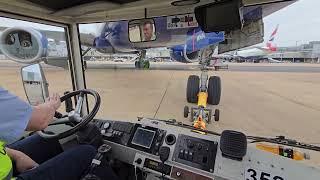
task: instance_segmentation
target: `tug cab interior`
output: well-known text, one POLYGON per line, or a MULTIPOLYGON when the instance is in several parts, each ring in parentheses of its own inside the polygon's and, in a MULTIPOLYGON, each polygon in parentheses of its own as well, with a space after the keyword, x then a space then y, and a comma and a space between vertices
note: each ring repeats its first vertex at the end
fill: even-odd
MULTIPOLYGON (((221 133, 195 128, 191 125, 184 124, 175 120, 164 120, 140 117, 133 121, 127 122, 94 117, 99 111, 102 101, 97 90, 87 88, 85 76, 85 66, 80 45, 79 24, 84 23, 125 20, 135 20, 134 23, 145 23, 144 19, 151 20, 155 17, 194 13, 199 24, 205 32, 225 31, 226 34, 233 34, 235 38, 234 42, 224 42, 221 46, 221 50, 226 51, 254 44, 260 38, 244 39, 239 31, 261 30, 261 21, 257 21, 247 24, 243 22, 241 8, 259 5, 266 10, 262 12, 267 14, 282 8, 293 2, 289 1, 267 0, 220 1, 210 0, 181 0, 177 1, 167 0, 117 0, 101 1, 89 0, 85 1, 73 0, 66 1, 60 0, 51 1, 29 0, 14 0, 0 3, 0 16, 36 22, 64 28, 68 49, 68 68, 70 72, 72 87, 60 100, 66 105, 65 112, 56 113, 56 119, 46 131, 35 132, 44 138, 58 138, 65 149, 82 144, 90 144, 96 147, 101 155, 99 161, 105 161, 98 168, 103 175, 104 166, 110 166, 120 179, 179 179, 190 180, 194 179, 205 180, 209 179, 222 180, 227 179, 238 180, 278 180, 319 179, 320 175, 319 169, 301 164, 289 158, 275 155, 255 148, 254 144, 258 142, 265 142, 320 151, 320 147, 308 145, 280 137, 276 138, 269 138, 250 136, 238 131, 226 130, 221 133), (56 126, 63 124, 70 128, 57 130, 56 126), (213 12, 216 7, 217 12, 213 12), (209 18, 214 16, 218 18, 209 18)), ((37 38, 31 29, 26 29, 22 32, 14 31, 5 40, 10 46, 15 41, 9 38, 19 38, 21 49, 25 49, 25 54, 15 57, 19 62, 27 65, 20 70, 24 89, 30 103, 43 102, 48 95, 48 82, 40 64, 49 60, 46 54, 38 50, 41 45, 41 38, 37 38)), ((135 43, 142 43, 147 41, 140 36, 135 43)), ((141 34, 142 30, 140 25, 136 25, 139 30, 133 30, 141 34)), ((157 36, 157 27, 154 32, 157 36)), ((150 43, 157 39, 152 39, 150 43)))

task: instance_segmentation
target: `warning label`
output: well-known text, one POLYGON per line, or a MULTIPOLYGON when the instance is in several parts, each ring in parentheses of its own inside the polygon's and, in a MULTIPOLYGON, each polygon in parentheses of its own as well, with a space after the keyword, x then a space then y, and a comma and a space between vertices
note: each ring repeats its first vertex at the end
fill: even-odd
POLYGON ((184 14, 186 15, 182 15, 168 16, 167 19, 167 29, 178 29, 183 28, 198 27, 198 23, 197 22, 194 14, 184 14))

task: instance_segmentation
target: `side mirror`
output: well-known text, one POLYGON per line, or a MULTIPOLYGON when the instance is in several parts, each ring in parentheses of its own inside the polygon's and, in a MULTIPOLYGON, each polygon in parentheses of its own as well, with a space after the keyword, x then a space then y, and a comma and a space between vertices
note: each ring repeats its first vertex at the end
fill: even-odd
POLYGON ((48 91, 48 84, 45 78, 42 68, 40 64, 33 64, 31 65, 25 66, 21 68, 22 84, 23 82, 24 89, 29 102, 31 105, 35 105, 40 104, 45 102, 45 98, 48 97, 49 92, 48 91))
POLYGON ((156 28, 155 23, 153 19, 140 19, 138 20, 133 20, 129 21, 129 26, 128 24, 129 30, 128 29, 129 34, 129 38, 130 42, 136 43, 141 42, 147 42, 156 40, 156 28))

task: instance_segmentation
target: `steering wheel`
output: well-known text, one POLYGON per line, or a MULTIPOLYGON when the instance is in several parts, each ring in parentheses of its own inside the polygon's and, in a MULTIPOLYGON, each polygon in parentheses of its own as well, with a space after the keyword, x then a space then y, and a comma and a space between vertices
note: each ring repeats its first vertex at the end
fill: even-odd
POLYGON ((67 94, 60 98, 61 102, 62 102, 72 97, 77 96, 78 96, 76 105, 75 110, 69 112, 67 116, 55 120, 47 126, 51 126, 61 124, 66 124, 71 126, 72 128, 63 132, 59 133, 50 132, 50 133, 43 130, 42 131, 38 131, 38 134, 42 137, 46 139, 55 139, 53 138, 61 139, 69 136, 75 133, 88 124, 95 116, 99 109, 101 102, 100 95, 95 91, 88 89, 84 89, 72 92, 71 92, 67 94), (95 101, 94 107, 93 108, 90 112, 90 113, 84 116, 81 115, 82 106, 83 104, 85 95, 90 95, 94 97, 95 101))

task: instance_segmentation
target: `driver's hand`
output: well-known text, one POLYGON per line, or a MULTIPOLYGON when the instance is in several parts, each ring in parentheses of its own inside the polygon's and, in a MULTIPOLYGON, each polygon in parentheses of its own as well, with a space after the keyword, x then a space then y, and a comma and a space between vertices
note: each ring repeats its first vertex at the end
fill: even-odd
POLYGON ((12 149, 6 148, 7 151, 9 155, 15 162, 17 170, 20 173, 22 173, 28 170, 30 170, 40 165, 38 164, 28 156, 25 154, 23 152, 12 149))
POLYGON ((60 105, 61 106, 60 96, 56 93, 54 93, 49 97, 47 99, 47 103, 51 106, 56 110, 59 109, 60 105))
POLYGON ((21 153, 16 161, 15 160, 17 171, 20 173, 22 173, 26 171, 34 168, 38 166, 38 164, 28 156, 25 154, 21 152, 21 153))

